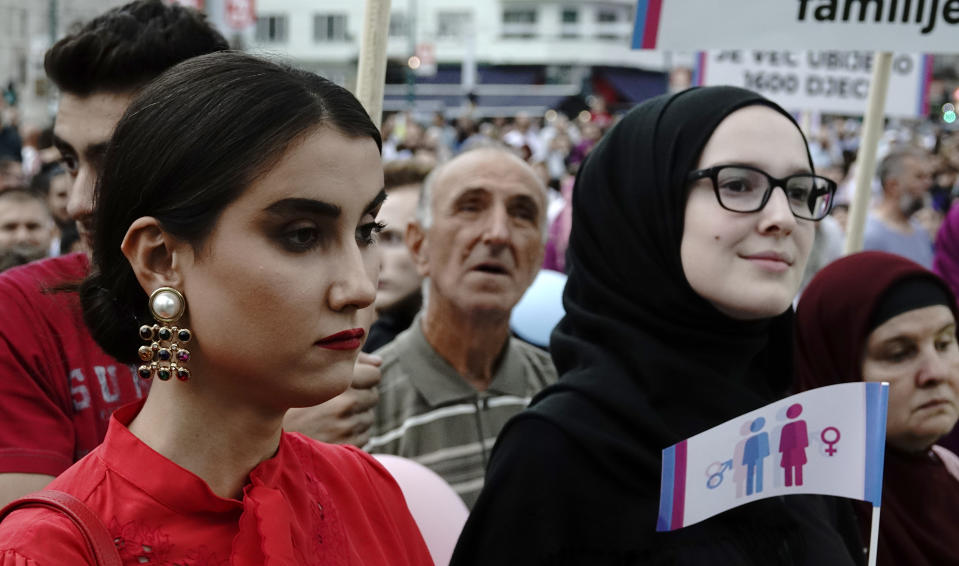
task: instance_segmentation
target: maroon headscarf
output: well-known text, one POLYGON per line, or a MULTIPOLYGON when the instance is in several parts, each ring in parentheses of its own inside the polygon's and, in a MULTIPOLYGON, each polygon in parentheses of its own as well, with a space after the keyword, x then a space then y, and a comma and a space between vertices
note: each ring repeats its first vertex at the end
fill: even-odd
MULTIPOLYGON (((803 293, 796 313, 796 353, 798 390, 806 390, 827 385, 861 380, 862 355, 871 330, 871 317, 886 291, 900 281, 915 277, 928 278, 943 288, 949 297, 953 297, 952 291, 939 277, 918 264, 901 256, 875 251, 867 251, 844 257, 830 264, 817 273, 803 293)), ((954 299, 950 307, 958 321, 959 314, 954 299)))
MULTIPOLYGON (((796 358, 799 389, 804 390, 844 382, 861 381, 863 353, 873 326, 873 315, 887 291, 900 281, 913 278, 927 278, 945 290, 954 316, 959 320, 955 301, 949 287, 936 275, 906 258, 882 252, 869 251, 844 257, 823 268, 813 279, 801 297, 796 316, 796 358)), ((886 445, 878 560, 880 566, 904 565, 917 566, 955 564, 959 527, 955 514, 959 506, 959 483, 932 452, 908 454, 886 445)), ((864 540, 868 540, 871 516, 871 505, 861 504, 856 507, 864 540)))

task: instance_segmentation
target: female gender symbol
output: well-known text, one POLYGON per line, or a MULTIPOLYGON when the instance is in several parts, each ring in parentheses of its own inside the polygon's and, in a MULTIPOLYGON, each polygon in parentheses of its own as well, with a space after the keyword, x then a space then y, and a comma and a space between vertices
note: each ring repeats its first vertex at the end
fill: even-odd
POLYGON ((830 457, 835 454, 838 450, 833 446, 840 440, 841 436, 839 430, 835 427, 830 426, 826 428, 822 431, 821 436, 822 441, 828 445, 826 452, 830 457), (831 430, 834 434, 834 438, 828 440, 826 434, 831 430))

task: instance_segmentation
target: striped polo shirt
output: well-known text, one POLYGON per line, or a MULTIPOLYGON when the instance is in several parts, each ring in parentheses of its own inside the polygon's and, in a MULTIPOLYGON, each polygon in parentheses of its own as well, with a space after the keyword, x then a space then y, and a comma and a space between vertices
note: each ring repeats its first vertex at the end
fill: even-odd
POLYGON ((525 408, 536 393, 558 378, 549 354, 515 338, 510 339, 500 359, 489 387, 486 391, 478 391, 465 381, 451 365, 438 354, 425 339, 418 315, 409 328, 377 352, 383 359, 379 401, 371 439, 364 449, 373 453, 393 454, 414 460, 430 468, 446 480, 471 509, 482 487, 489 454, 498 433, 509 419, 525 408))

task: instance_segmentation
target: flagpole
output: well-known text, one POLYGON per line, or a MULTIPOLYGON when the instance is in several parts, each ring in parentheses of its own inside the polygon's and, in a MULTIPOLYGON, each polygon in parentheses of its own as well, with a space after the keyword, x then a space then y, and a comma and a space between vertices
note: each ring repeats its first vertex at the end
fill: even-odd
POLYGON ((874 56, 872 77, 870 82, 867 103, 867 111, 864 117, 862 135, 856 161, 855 178, 855 191, 850 205, 844 251, 845 255, 862 251, 864 227, 874 174, 877 146, 884 129, 884 111, 892 60, 892 52, 879 52, 874 56))
POLYGON ((868 566, 876 566, 876 560, 879 530, 880 512, 880 506, 873 506, 869 546, 868 561, 868 566))
POLYGON ((389 24, 391 0, 367 0, 365 9, 363 31, 358 63, 356 97, 367 111, 378 129, 381 124, 386 66, 386 53, 389 24))

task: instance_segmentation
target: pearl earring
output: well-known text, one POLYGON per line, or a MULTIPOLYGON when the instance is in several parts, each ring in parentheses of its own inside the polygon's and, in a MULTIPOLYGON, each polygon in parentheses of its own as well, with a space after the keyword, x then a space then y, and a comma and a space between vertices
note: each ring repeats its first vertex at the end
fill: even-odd
POLYGON ((181 382, 190 379, 190 372, 183 364, 190 360, 190 352, 181 346, 191 340, 192 334, 189 329, 172 326, 182 317, 186 310, 186 301, 182 293, 172 287, 160 287, 151 294, 149 301, 150 312, 159 323, 152 325, 142 325, 139 330, 140 338, 151 344, 142 346, 138 350, 139 358, 145 363, 138 368, 138 375, 144 379, 150 379, 155 375, 161 380, 166 381, 175 375, 181 382))

